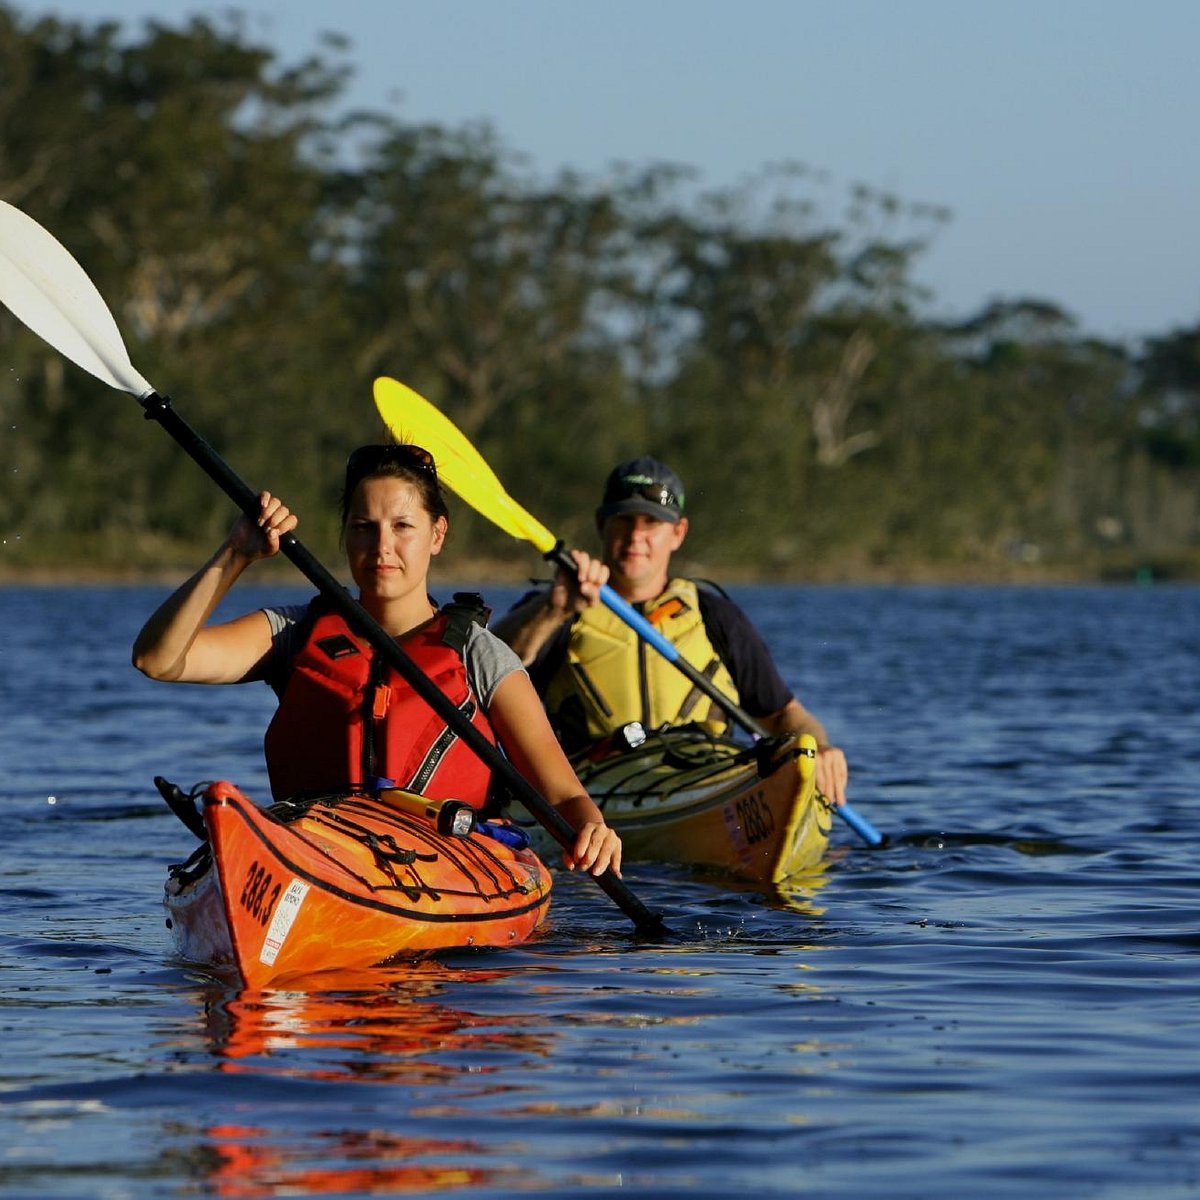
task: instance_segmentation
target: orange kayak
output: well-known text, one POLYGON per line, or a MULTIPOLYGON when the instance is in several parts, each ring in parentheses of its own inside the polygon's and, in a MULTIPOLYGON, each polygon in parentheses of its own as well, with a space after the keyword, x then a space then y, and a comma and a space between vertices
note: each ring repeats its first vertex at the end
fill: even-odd
POLYGON ((233 783, 210 783, 203 792, 202 820, 207 840, 186 863, 171 867, 163 900, 179 956, 200 963, 234 966, 247 988, 271 986, 323 971, 362 967, 450 948, 511 946, 526 940, 546 917, 552 877, 530 848, 511 845, 505 822, 489 822, 465 832, 438 831, 439 804, 408 793, 384 792, 380 798, 350 795, 256 807, 233 783))

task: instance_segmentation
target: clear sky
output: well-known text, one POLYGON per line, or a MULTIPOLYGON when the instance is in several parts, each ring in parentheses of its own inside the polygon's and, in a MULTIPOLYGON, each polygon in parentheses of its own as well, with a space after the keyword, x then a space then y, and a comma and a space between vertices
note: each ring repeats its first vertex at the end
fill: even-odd
POLYGON ((1059 303, 1090 333, 1120 339, 1200 323, 1200 162, 1195 123, 1200 113, 1200 3, 1195 0, 412 0, 250 0, 210 6, 179 0, 24 0, 15 5, 24 15, 122 21, 137 34, 148 16, 173 25, 188 14, 238 9, 249 16, 249 31, 292 62, 315 49, 321 30, 346 34, 357 71, 351 102, 389 109, 403 119, 451 125, 483 118, 546 174, 566 164, 597 174, 618 159, 636 164, 669 161, 695 166, 711 187, 735 184, 768 162, 794 159, 827 172, 834 186, 865 182, 910 200, 946 205, 954 214, 916 271, 934 293, 933 316, 966 316, 994 297, 1034 296, 1059 303))

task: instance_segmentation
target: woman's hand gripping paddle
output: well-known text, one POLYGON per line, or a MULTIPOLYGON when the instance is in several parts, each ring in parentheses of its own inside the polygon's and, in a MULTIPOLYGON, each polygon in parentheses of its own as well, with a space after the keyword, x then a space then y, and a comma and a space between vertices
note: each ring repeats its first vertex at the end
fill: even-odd
MULTIPOLYGON (((451 420, 420 395, 395 379, 380 376, 373 383, 375 405, 388 428, 398 440, 416 442, 434 455, 440 480, 475 510, 515 538, 530 542, 545 558, 574 571, 575 562, 560 540, 511 498, 481 454, 451 420)), ((688 678, 694 686, 717 703, 748 732, 761 737, 771 736, 763 725, 730 701, 633 607, 605 583, 600 590, 600 600, 688 678)), ((880 846, 885 836, 848 804, 835 806, 835 811, 869 846, 880 846)))
MULTIPOLYGON (((104 383, 138 397, 147 418, 157 421, 227 494, 242 511, 252 516, 258 511, 258 496, 174 410, 169 399, 161 395, 134 369, 113 316, 86 272, 58 241, 27 214, 0 201, 0 302, 51 346, 104 383)), ((291 533, 281 538, 281 550, 467 745, 500 776, 562 846, 571 846, 575 839, 574 830, 435 685, 384 630, 291 533)), ((649 911, 615 875, 608 871, 595 880, 640 929, 655 933, 663 929, 661 917, 649 911)))

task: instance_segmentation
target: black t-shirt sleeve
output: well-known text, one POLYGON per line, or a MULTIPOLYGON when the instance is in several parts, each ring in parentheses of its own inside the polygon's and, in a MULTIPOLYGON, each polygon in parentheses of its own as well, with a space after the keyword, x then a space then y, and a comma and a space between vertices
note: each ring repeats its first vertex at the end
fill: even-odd
POLYGON ((732 600, 702 586, 699 590, 701 615, 710 640, 718 654, 729 670, 738 691, 740 706, 753 717, 766 717, 784 708, 793 698, 793 692, 783 680, 761 636, 745 614, 732 600))

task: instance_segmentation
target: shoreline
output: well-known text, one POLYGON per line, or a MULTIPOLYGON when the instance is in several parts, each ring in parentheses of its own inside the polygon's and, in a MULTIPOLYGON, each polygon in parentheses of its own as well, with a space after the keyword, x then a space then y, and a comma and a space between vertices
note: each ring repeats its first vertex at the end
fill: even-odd
MULTIPOLYGON (((730 586, 843 586, 847 587, 942 586, 1047 587, 1144 585, 1157 583, 1198 584, 1200 577, 1189 572, 1156 572, 1152 568, 1099 570, 1016 567, 1008 570, 954 569, 914 564, 903 568, 829 569, 818 572, 769 572, 690 561, 678 562, 678 573, 730 586)), ((34 588, 178 586, 196 570, 194 564, 150 569, 129 567, 0 567, 0 588, 34 588)), ((480 559, 446 565, 431 576, 432 588, 484 582, 502 586, 527 587, 539 579, 549 580, 549 567, 534 560, 524 566, 507 560, 480 559)), ((303 585, 309 582, 287 561, 277 564, 260 563, 247 581, 253 585, 303 585)))

